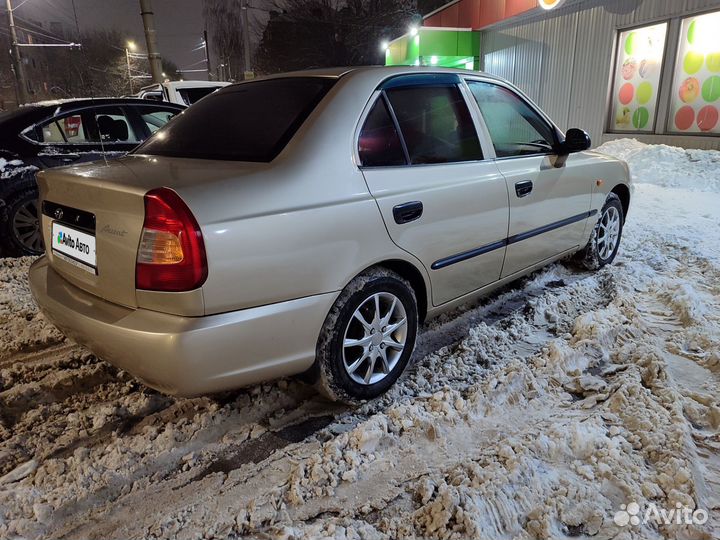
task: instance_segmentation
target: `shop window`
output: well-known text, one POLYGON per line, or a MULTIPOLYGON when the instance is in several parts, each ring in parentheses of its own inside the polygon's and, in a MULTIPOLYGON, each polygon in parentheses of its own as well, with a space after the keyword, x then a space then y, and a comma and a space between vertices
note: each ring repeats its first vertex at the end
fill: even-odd
POLYGON ((676 133, 701 134, 720 134, 720 11, 686 18, 682 22, 672 87, 670 114, 668 118, 668 131, 676 133))
POLYGON ((662 67, 668 27, 667 22, 619 32, 616 55, 616 61, 611 102, 610 130, 617 132, 654 132, 655 125, 662 67))

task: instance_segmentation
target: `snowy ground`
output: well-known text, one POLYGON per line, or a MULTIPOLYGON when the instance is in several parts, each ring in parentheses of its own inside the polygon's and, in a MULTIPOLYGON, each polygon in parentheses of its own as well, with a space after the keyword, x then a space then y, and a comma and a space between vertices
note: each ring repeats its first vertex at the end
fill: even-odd
POLYGON ((671 538, 708 539, 720 537, 720 195, 720 167, 710 166, 720 153, 688 153, 626 142, 605 146, 604 151, 627 154, 638 185, 617 263, 593 275, 559 263, 481 302, 431 324, 422 335, 415 366, 387 397, 352 410, 325 402, 297 381, 281 381, 211 398, 173 399, 147 389, 63 338, 36 310, 24 279, 30 259, 0 261, 0 538, 236 538, 520 538, 671 538), (639 505, 641 518, 650 505, 665 512, 685 507, 707 511, 706 524, 615 523, 616 512, 639 505), (665 187, 684 183, 692 190, 665 187))

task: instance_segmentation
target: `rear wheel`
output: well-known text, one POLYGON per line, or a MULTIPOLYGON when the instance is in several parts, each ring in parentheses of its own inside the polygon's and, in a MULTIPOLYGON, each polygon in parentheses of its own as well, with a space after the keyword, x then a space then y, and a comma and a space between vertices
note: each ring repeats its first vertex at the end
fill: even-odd
POLYGON ((0 225, 0 235, 3 245, 3 253, 10 256, 39 255, 43 253, 44 249, 40 225, 40 214, 38 206, 38 193, 34 178, 25 178, 11 188, 3 197, 5 204, 3 219, 0 225))
POLYGON ((317 367, 319 374, 317 385, 320 391, 332 399, 350 402, 378 397, 391 387, 407 366, 415 344, 418 322, 417 304, 414 292, 409 283, 397 274, 385 269, 373 269, 357 277, 341 293, 327 317, 317 344, 317 367))
POLYGON ((623 208, 619 197, 614 193, 610 193, 607 198, 594 229, 590 240, 586 247, 578 253, 576 258, 581 265, 590 270, 597 270, 608 264, 612 263, 616 256, 620 244, 624 222, 623 208))

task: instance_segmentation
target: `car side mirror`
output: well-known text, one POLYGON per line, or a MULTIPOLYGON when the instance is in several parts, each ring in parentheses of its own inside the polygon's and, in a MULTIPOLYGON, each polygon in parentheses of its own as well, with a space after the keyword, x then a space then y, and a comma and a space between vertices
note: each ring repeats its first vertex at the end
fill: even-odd
POLYGON ((591 147, 591 140, 588 134, 583 130, 576 128, 572 128, 567 131, 564 141, 559 146, 559 154, 567 154, 585 151, 591 147))

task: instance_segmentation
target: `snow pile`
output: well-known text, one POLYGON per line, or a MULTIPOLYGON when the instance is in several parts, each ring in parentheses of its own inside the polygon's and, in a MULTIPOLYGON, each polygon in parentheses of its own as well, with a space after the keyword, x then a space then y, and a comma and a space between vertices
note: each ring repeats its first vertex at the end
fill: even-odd
POLYGON ((55 327, 51 325, 40 311, 31 296, 27 279, 28 265, 35 259, 27 257, 14 259, 10 258, 0 258, 0 329, 0 360, 21 349, 34 348, 59 342, 64 339, 62 335, 55 327))
POLYGON ((617 139, 605 143, 595 150, 622 159, 628 163, 634 181, 659 185, 666 187, 678 187, 690 190, 720 192, 720 151, 687 149, 664 145, 653 145, 645 144, 634 139, 617 139))

